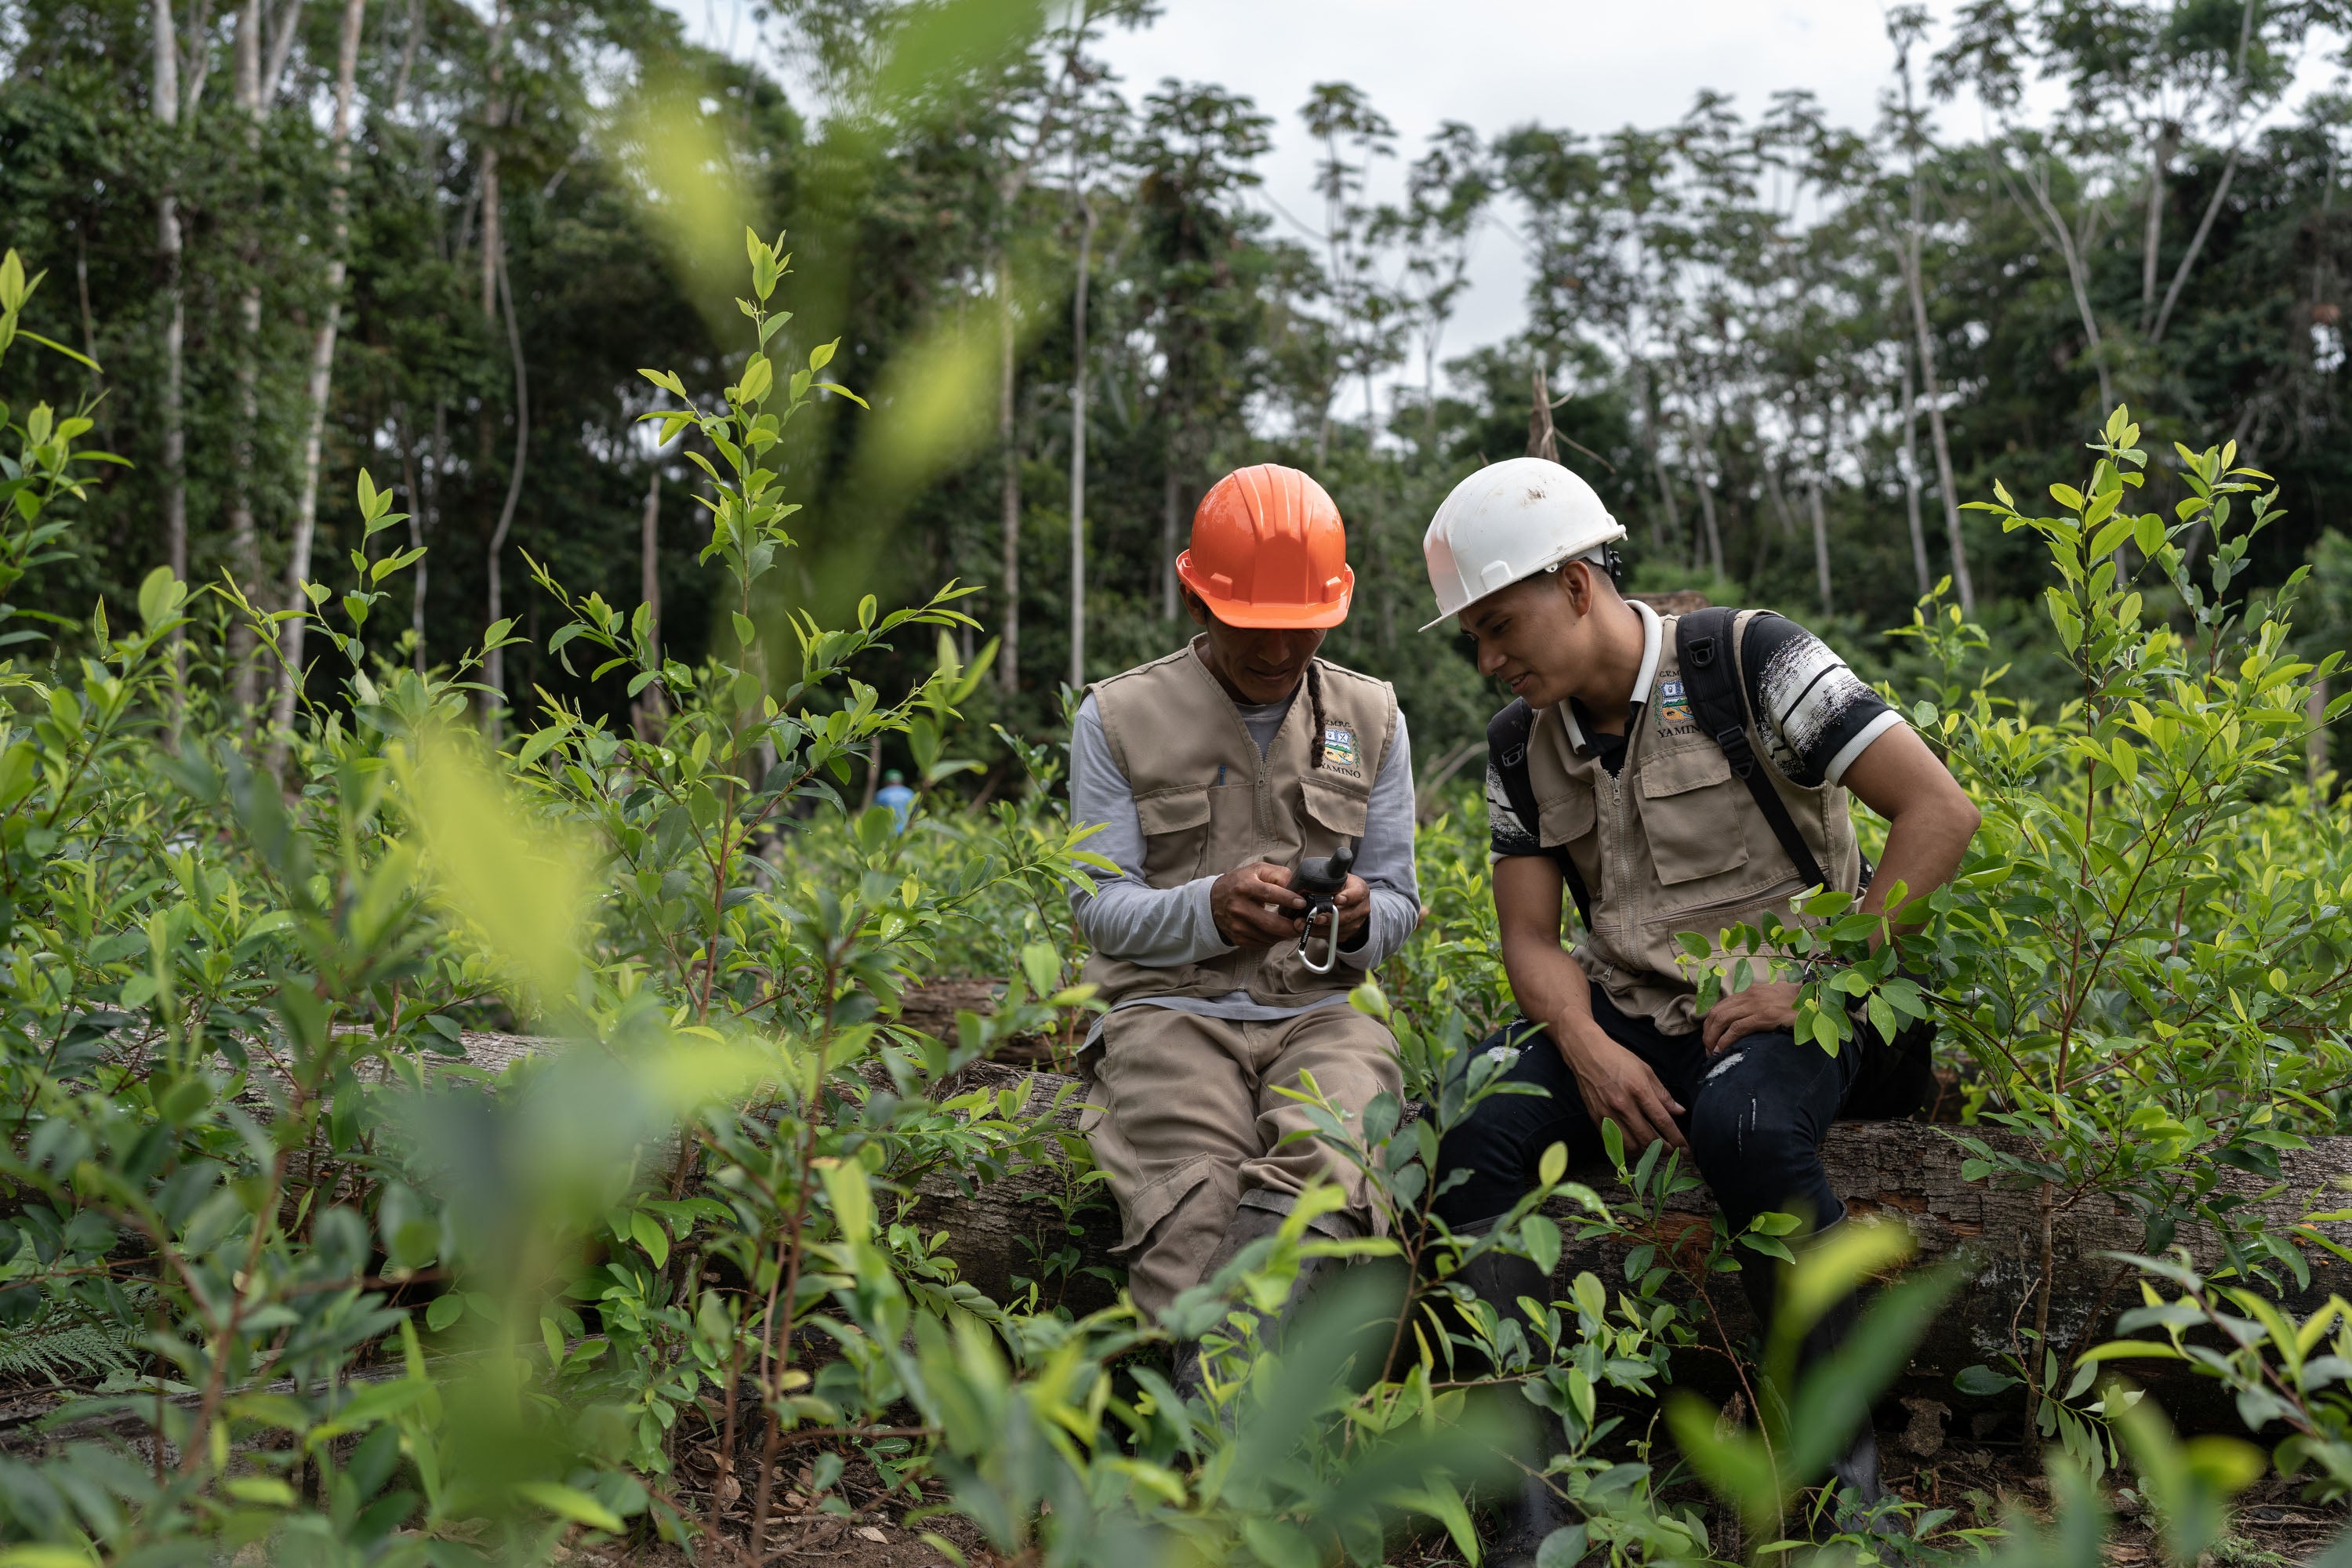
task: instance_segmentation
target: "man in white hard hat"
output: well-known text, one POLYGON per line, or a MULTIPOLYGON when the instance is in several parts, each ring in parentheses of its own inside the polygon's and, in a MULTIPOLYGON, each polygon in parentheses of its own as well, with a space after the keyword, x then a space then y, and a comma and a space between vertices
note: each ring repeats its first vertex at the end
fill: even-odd
MULTIPOLYGON (((1688 1152, 1738 1236, 1763 1212, 1795 1214, 1810 1233, 1844 1217, 1817 1152, 1833 1120, 1846 1114, 1907 1115, 1918 1106, 1928 1071, 1925 1030, 1890 1046, 1864 1022, 1854 1046, 1835 1056, 1793 1037, 1795 983, 1768 979, 1727 994, 1703 1016, 1675 937, 1689 931, 1716 944, 1725 928, 1789 912, 1790 898, 1819 883, 1853 894, 1874 913, 1898 883, 1916 898, 1950 881, 1979 819, 1976 808, 1922 739, 1823 643, 1780 616, 1751 609, 1667 617, 1620 594, 1613 545, 1626 535, 1591 487, 1561 465, 1528 457, 1486 467, 1454 488, 1426 531, 1424 555, 1439 613, 1476 641, 1478 668, 1517 694, 1491 729, 1487 790, 1496 899, 1505 964, 1525 1022, 1487 1043, 1517 1057, 1509 1076, 1548 1092, 1489 1098, 1441 1149, 1440 1171, 1471 1173, 1436 1204, 1456 1231, 1477 1232, 1533 1186, 1543 1152, 1562 1142, 1578 1163, 1600 1153, 1599 1123, 1615 1121, 1630 1158, 1655 1141, 1688 1152), (1881 864, 1867 872, 1849 818, 1849 791, 1890 824, 1881 864), (1563 937, 1563 909, 1572 900, 1583 918, 1572 947, 1563 937)), ((1475 1261, 1471 1287, 1501 1310, 1552 1293, 1531 1262, 1489 1255, 1475 1261)), ((1868 1509, 1881 1498, 1874 1443, 1866 1423, 1833 1474, 1849 1506, 1868 1509)), ((1542 1489, 1525 1500, 1497 1557, 1533 1552, 1557 1514, 1542 1489)), ((1778 1280, 1771 1263, 1751 1253, 1740 1279, 1760 1319, 1771 1319, 1778 1280)), ((1818 1360, 1852 1325, 1851 1298, 1808 1334, 1801 1361, 1818 1360)))

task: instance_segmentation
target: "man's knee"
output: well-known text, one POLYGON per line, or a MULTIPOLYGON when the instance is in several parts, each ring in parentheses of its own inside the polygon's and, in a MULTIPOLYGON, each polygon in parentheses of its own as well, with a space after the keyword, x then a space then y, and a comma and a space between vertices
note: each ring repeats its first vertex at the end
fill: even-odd
POLYGON ((1122 1206, 1130 1241, 1121 1249, 1128 1270, 1130 1294, 1139 1310, 1155 1320, 1177 1296, 1200 1281, 1233 1219, 1240 1190, 1232 1170, 1217 1167, 1203 1169, 1200 1178, 1152 1211, 1122 1206))
POLYGON ((1772 1090, 1767 1060, 1774 1046, 1789 1041, 1783 1035, 1759 1035, 1736 1042, 1707 1065, 1693 1097, 1688 1136, 1694 1159, 1713 1184, 1717 1173, 1767 1170, 1813 1152, 1811 1136, 1772 1090))
POLYGON ((1800 1097, 1785 1091, 1789 1063, 1771 1059, 1795 1045, 1787 1034, 1758 1035, 1735 1043, 1709 1065, 1695 1093, 1687 1133, 1694 1160, 1736 1228, 1755 1214, 1774 1211, 1795 1214, 1810 1226, 1835 1219, 1838 1205, 1829 1192, 1820 1161, 1817 1125, 1800 1097))
POLYGON ((1528 1053, 1556 1051, 1549 1037, 1519 1026, 1495 1034, 1477 1047, 1473 1067, 1482 1058, 1502 1065, 1507 1080, 1537 1084, 1546 1094, 1493 1093, 1472 1107, 1465 1118, 1442 1134, 1433 1179, 1444 1188, 1433 1205, 1440 1216, 1455 1227, 1475 1225, 1509 1209, 1536 1180, 1535 1160, 1549 1134, 1558 1135, 1573 1106, 1562 1104, 1561 1096, 1573 1096, 1573 1084, 1549 1081, 1558 1076, 1542 1071, 1545 1062, 1528 1053))

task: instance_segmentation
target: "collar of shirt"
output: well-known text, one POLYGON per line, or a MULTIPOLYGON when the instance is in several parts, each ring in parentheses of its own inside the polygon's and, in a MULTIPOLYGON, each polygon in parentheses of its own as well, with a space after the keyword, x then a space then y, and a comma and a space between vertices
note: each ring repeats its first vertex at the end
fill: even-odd
MULTIPOLYGON (((1643 652, 1634 685, 1629 698, 1629 715, 1625 732, 1629 737, 1639 722, 1654 679, 1662 651, 1662 628, 1659 615, 1647 604, 1639 600, 1627 601, 1643 623, 1643 652)), ((1590 757, 1595 754, 1595 746, 1588 740, 1577 717, 1577 704, 1572 698, 1562 703, 1562 716, 1570 743, 1577 756, 1590 757)))

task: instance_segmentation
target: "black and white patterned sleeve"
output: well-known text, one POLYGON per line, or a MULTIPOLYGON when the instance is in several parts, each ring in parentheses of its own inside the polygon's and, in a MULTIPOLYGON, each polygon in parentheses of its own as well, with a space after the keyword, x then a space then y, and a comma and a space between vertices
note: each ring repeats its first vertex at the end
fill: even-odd
POLYGON ((1880 735, 1905 721, 1820 638, 1780 615, 1759 613, 1746 631, 1741 647, 1749 704, 1774 768, 1791 783, 1809 789, 1839 783, 1848 766, 1880 735))
POLYGON ((1509 803, 1498 769, 1491 762, 1487 768, 1485 790, 1490 833, 1490 855, 1494 859, 1544 855, 1535 823, 1524 823, 1509 803))

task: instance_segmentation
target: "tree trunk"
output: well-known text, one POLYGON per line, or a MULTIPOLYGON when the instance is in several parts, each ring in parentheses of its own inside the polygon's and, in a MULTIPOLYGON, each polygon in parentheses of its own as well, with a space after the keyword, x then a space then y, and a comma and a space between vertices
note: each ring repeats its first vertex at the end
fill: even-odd
MULTIPOLYGON (((503 306, 514 381, 516 432, 513 458, 504 502, 487 552, 487 596, 488 623, 493 628, 503 616, 501 567, 503 552, 516 511, 526 469, 530 421, 528 381, 511 284, 502 254, 496 262, 496 286, 503 306)), ((486 658, 486 683, 492 688, 490 726, 494 741, 503 729, 500 706, 506 697, 502 649, 493 647, 486 658)))
MULTIPOLYGON (((499 147, 496 133, 502 121, 503 43, 509 16, 506 0, 498 0, 488 53, 488 128, 481 156, 482 228, 479 277, 480 307, 486 321, 496 323, 504 267, 499 147)), ((486 551, 486 626, 494 627, 503 618, 501 558, 519 491, 528 429, 527 388, 511 299, 507 299, 507 324, 517 396, 517 448, 506 500, 486 551)), ((485 683, 490 689, 485 700, 487 727, 495 741, 500 732, 506 692, 503 649, 493 645, 485 655, 485 683)), ((486 452, 488 442, 487 413, 482 436, 486 452)))
POLYGON ((1091 250, 1097 222, 1096 208, 1081 188, 1079 195, 1083 223, 1073 306, 1074 361, 1072 450, 1070 470, 1070 688, 1082 691, 1086 685, 1086 466, 1089 404, 1087 314, 1091 250))
POLYGON ((1813 543, 1821 607, 1825 618, 1834 615, 1834 606, 1829 540, 1820 482, 1817 479, 1808 488, 1808 504, 1813 543))
MULTIPOLYGON (((481 312, 487 321, 495 321, 497 313, 497 279, 498 258, 503 246, 499 152, 494 144, 486 143, 482 155, 481 184, 483 207, 481 251, 479 260, 479 294, 481 312)), ((493 126, 498 119, 495 107, 490 114, 493 126)))
MULTIPOLYGON (((161 412, 164 528, 167 561, 173 576, 184 583, 188 573, 184 412, 184 302, 181 275, 184 244, 175 195, 169 181, 157 199, 157 246, 165 295, 161 412)), ((151 114, 169 132, 176 129, 180 117, 177 30, 170 0, 151 0, 151 114)), ((175 686, 185 675, 184 642, 181 633, 173 634, 175 686)), ((174 696, 174 730, 182 702, 174 696)))
POLYGON ((1173 623, 1179 616, 1180 601, 1175 566, 1181 534, 1181 491, 1176 439, 1170 437, 1163 479, 1160 563, 1161 618, 1173 623))
MULTIPOLYGON (((1715 500, 1713 479, 1703 464, 1694 464, 1694 483, 1700 506, 1706 562, 1715 577, 1721 579, 1725 574, 1723 549, 1715 500)), ((1712 432, 1703 452, 1709 459, 1714 456, 1712 432)))
POLYGON ((1528 440, 1526 456, 1558 463, 1557 432, 1551 416, 1551 406, 1544 367, 1539 362, 1533 369, 1531 376, 1531 406, 1528 440))
MULTIPOLYGON (((409 514, 407 530, 411 547, 420 549, 424 546, 424 520, 425 503, 420 489, 415 434, 408 423, 405 405, 394 403, 394 428, 402 457, 402 482, 409 514)), ((412 603, 410 616, 411 665, 421 675, 426 667, 425 652, 425 556, 420 554, 412 568, 412 603)))
POLYGON ((2151 141, 2143 243, 2142 291, 2139 328, 2144 335, 2150 330, 2156 307, 2156 288, 2167 175, 2175 142, 2175 129, 2168 123, 2161 127, 2151 141))
POLYGON ((1921 194, 1915 179, 1912 194, 1913 221, 1901 259, 1914 323, 1923 391, 1927 404, 1932 447, 1936 459, 1946 519, 1954 586, 1964 615, 1975 614, 1973 587, 1968 566, 1953 469, 1936 372, 1933 340, 1925 303, 1921 247, 1921 194))
MULTIPOLYGON (((2229 152, 2221 175, 2171 281, 2147 336, 2151 345, 2161 341, 2176 304, 2230 190, 2250 126, 2240 126, 2229 152)), ((2243 112, 2245 104, 2246 60, 2252 36, 2258 0, 2242 0, 2241 28, 2233 60, 2231 117, 2234 123, 2243 112)))
MULTIPOLYGON (((232 569, 246 594, 259 594, 261 573, 257 523, 253 505, 254 431, 259 420, 257 353, 262 308, 258 286, 250 286, 240 295, 234 333, 237 347, 235 373, 236 422, 231 443, 231 473, 228 517, 232 569)), ((240 12, 234 45, 236 108, 247 117, 247 146, 250 156, 258 161, 262 12, 260 0, 247 0, 240 12)), ((233 671, 233 700, 240 714, 248 713, 259 701, 255 637, 242 620, 232 628, 229 653, 233 671)), ((248 226, 240 247, 248 266, 257 260, 257 240, 248 226)))
MULTIPOLYGON (((433 433, 425 472, 426 510, 420 532, 417 520, 412 520, 412 543, 422 545, 430 538, 442 537, 441 485, 448 470, 446 404, 436 401, 434 411, 433 433)), ((427 585, 425 573, 431 563, 428 558, 419 560, 412 609, 413 623, 417 632, 417 669, 421 672, 427 668, 425 643, 427 585)))
POLYGON ((1002 689, 1009 694, 1018 690, 1020 640, 1020 541, 1022 516, 1021 479, 1016 438, 1016 331, 1009 258, 1000 252, 996 268, 1000 329, 999 435, 1001 459, 1000 514, 1001 573, 1001 632, 997 668, 1002 689))
MULTIPOLYGON (((340 326, 340 306, 347 275, 348 213, 352 107, 357 61, 366 0, 345 0, 340 31, 331 139, 334 174, 329 195, 330 230, 323 316, 314 334, 306 393, 307 422, 288 572, 287 607, 299 613, 284 624, 287 668, 281 676, 273 728, 282 734, 290 726, 302 677, 308 604, 305 586, 310 568, 323 452, 323 429, 331 396, 332 368, 340 326)), ((273 742, 273 755, 282 759, 284 742, 273 742)))
MULTIPOLYGON (((2023 177, 2047 230, 2036 224, 2037 231, 2059 249, 2067 270, 2072 293, 2100 387, 2100 412, 2102 419, 2116 405, 2103 346, 2103 336, 2089 294, 2088 267, 2084 253, 2095 232, 2095 208, 2086 209, 2084 233, 2078 241, 2049 195, 2047 162, 2037 168, 2030 167, 2023 177)), ((2005 163, 2000 165, 2004 183, 2008 177, 2005 163)), ((2030 221, 2035 213, 2027 211, 2030 221)))
POLYGON ((1922 515, 1921 490, 1916 448, 1916 396, 1912 369, 1913 354, 1906 349, 1901 353, 1901 397, 1903 407, 1902 469, 1906 493, 1907 525, 1919 598, 1926 598, 1934 589, 1922 515))
POLYGON ((2150 345, 2161 342, 2172 313, 2196 261, 2228 196, 2241 154, 2241 147, 2233 144, 2228 154, 2221 178, 2168 288, 2148 334, 2150 345))
POLYGON ((1681 548, 1681 536, 1677 504, 1663 457, 1654 393, 1644 362, 1636 355, 1632 362, 1637 403, 1643 411, 1644 447, 1659 488, 1664 514, 1664 543, 1669 553, 1681 548))

